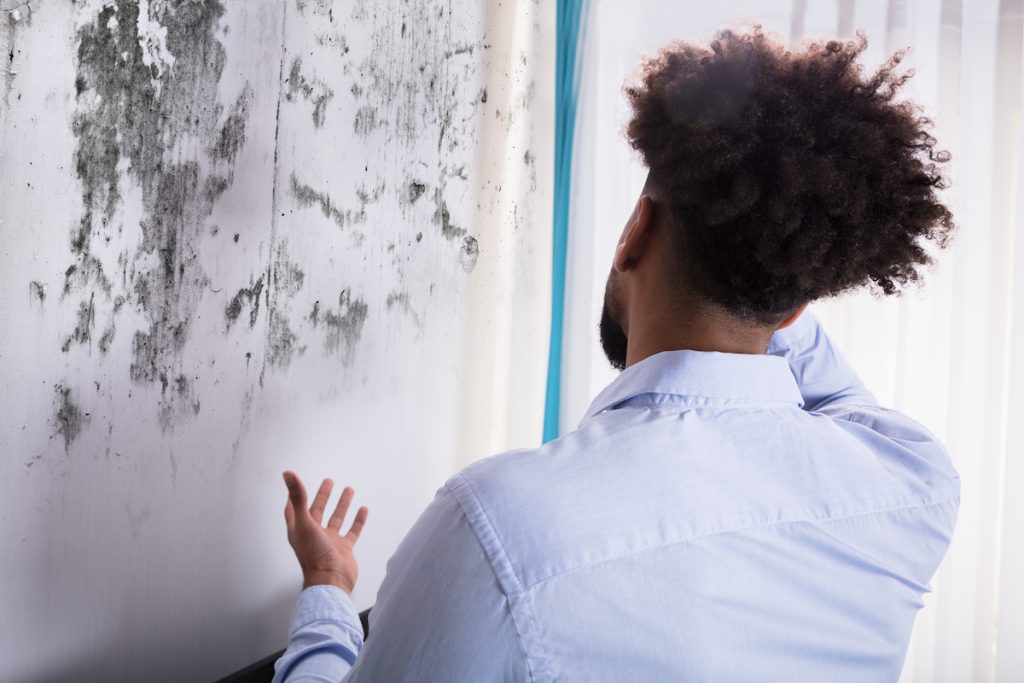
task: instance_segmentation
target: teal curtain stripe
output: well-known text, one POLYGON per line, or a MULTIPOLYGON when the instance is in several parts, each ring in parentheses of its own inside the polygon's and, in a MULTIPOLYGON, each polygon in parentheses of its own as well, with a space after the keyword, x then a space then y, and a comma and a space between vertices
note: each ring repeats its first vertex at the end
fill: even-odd
POLYGON ((579 84, 580 64, 578 58, 589 0, 557 0, 556 21, 556 50, 555 155, 554 180, 551 329, 550 337, 543 436, 544 444, 559 436, 563 334, 571 171, 579 84))

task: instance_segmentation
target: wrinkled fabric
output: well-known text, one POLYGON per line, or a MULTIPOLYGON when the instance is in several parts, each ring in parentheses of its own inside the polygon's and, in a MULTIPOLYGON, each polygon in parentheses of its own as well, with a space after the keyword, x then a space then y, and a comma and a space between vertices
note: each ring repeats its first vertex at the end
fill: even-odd
POLYGON ((792 325, 775 333, 765 355, 679 350, 657 353, 625 369, 596 397, 575 430, 536 449, 514 449, 475 462, 447 480, 389 561, 370 619, 370 637, 364 645, 354 604, 340 589, 319 586, 303 590, 293 615, 288 649, 278 662, 275 681, 896 681, 901 670, 914 618, 953 533, 961 484, 946 450, 929 430, 903 413, 879 405, 808 310, 792 325))

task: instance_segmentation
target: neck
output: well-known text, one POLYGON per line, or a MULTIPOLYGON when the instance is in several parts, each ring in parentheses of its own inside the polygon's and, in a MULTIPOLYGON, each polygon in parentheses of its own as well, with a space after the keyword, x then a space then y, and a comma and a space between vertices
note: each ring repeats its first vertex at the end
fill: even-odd
POLYGON ((740 321, 720 313, 703 311, 690 315, 668 315, 663 311, 648 310, 631 316, 629 323, 626 367, 658 353, 673 350, 688 350, 746 354, 764 354, 775 330, 740 321))

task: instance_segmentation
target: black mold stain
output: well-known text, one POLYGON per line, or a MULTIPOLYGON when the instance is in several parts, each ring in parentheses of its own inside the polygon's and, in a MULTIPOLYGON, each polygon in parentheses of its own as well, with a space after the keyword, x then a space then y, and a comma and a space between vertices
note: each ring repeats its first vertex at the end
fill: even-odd
POLYGON ((369 136, 374 130, 383 125, 383 121, 378 121, 376 108, 372 106, 362 106, 356 113, 353 124, 353 128, 356 135, 365 138, 369 136))
POLYGON ((233 163, 238 152, 245 140, 245 132, 249 114, 249 106, 253 96, 252 88, 247 83, 231 110, 220 131, 215 144, 211 150, 211 155, 215 158, 233 163))
POLYGON ((57 394, 55 412, 56 434, 63 437, 65 445, 65 452, 69 450, 71 444, 80 434, 83 428, 89 422, 89 414, 83 412, 72 395, 71 388, 58 384, 54 386, 57 394))
POLYGON ((324 216, 330 219, 342 228, 351 223, 365 223, 366 219, 365 205, 368 202, 364 201, 361 210, 354 213, 350 210, 341 210, 328 194, 319 191, 299 181, 296 175, 292 173, 290 179, 291 193, 301 207, 319 207, 324 216))
POLYGON ((260 297, 264 284, 264 277, 262 274, 250 287, 240 289, 225 308, 225 316, 227 324, 227 329, 230 329, 241 313, 244 304, 249 304, 249 328, 254 327, 258 317, 260 302, 260 297))
POLYGON ((304 285, 305 273, 289 260, 286 240, 277 245, 270 272, 270 285, 267 289, 268 316, 269 321, 265 357, 266 362, 273 367, 285 369, 289 366, 297 351, 300 355, 305 347, 298 347, 299 338, 292 329, 289 316, 291 300, 304 285))
POLYGON ((393 292, 388 295, 386 302, 386 307, 389 311, 397 304, 407 313, 412 317, 416 326, 421 329, 423 328, 423 322, 412 307, 409 301, 409 296, 407 292, 393 292))
POLYGON ((41 306, 44 303, 46 295, 46 285, 39 281, 31 281, 29 284, 29 288, 30 300, 36 302, 41 306))
MULTIPOLYGON (((200 240, 214 202, 233 181, 230 165, 243 142, 251 92, 247 86, 221 124, 222 106, 217 103, 218 84, 225 64, 225 50, 216 37, 224 6, 219 0, 150 4, 148 20, 157 22, 166 32, 165 46, 174 63, 163 68, 144 55, 144 41, 138 33, 140 5, 132 0, 107 1, 79 30, 75 84, 77 106, 72 129, 78 140, 73 162, 81 184, 84 214, 70 237, 75 260, 65 272, 64 294, 79 293, 91 303, 99 288, 110 301, 113 285, 90 246, 95 237, 109 241, 121 199, 120 183, 129 178, 142 190, 141 242, 134 248, 127 244, 117 259, 124 293, 114 297, 114 307, 100 342, 101 351, 108 349, 114 334, 113 318, 127 297, 149 323, 133 334, 129 375, 134 382, 159 382, 164 389, 160 406, 161 426, 168 429, 179 412, 194 412, 199 400, 167 397, 168 377, 180 376, 181 355, 196 308, 209 281, 197 257, 200 240), (199 140, 221 169, 216 175, 202 172, 197 159, 168 154, 182 138, 199 140), (125 177, 117 169, 122 159, 129 161, 125 177)), ((79 324, 67 340, 85 342, 92 336, 83 332, 83 311, 80 305, 79 324)))
POLYGON ((459 252, 458 259, 464 271, 468 273, 472 271, 475 267, 479 256, 479 245, 477 239, 471 236, 465 236, 463 244, 459 252))
POLYGON ((6 68, 3 69, 5 77, 4 94, 4 104, 9 106, 9 98, 17 71, 15 63, 15 54, 22 51, 15 48, 17 29, 19 24, 32 25, 33 7, 29 1, 16 3, 13 7, 5 7, 3 16, 6 20, 7 41, 8 51, 6 68))
POLYGON ((67 336, 61 346, 61 350, 66 353, 69 349, 72 343, 78 343, 83 344, 88 343, 91 339, 91 331, 94 325, 95 318, 94 297, 94 293, 90 295, 88 302, 82 301, 79 305, 79 309, 77 313, 77 322, 71 334, 67 336))
POLYGON ((286 82, 288 86, 284 96, 290 102, 294 101, 299 94, 307 101, 312 102, 314 106, 312 116, 314 127, 318 129, 322 127, 325 119, 326 107, 329 102, 334 96, 333 90, 324 82, 318 79, 311 81, 307 80, 301 71, 302 61, 300 57, 296 57, 293 61, 286 82))
POLYGON ((434 199, 436 209, 432 218, 434 224, 440 227, 442 235, 449 240, 453 240, 466 234, 466 230, 453 224, 450 215, 446 202, 443 197, 443 189, 440 187, 435 190, 434 199))
POLYGON ((352 299, 350 290, 346 288, 339 294, 337 311, 327 309, 321 313, 320 302, 316 301, 309 318, 314 328, 321 324, 324 326, 324 357, 334 354, 341 357, 343 365, 348 366, 353 362, 355 348, 360 338, 368 313, 368 305, 360 298, 352 299))
MULTIPOLYGON (((488 90, 478 81, 483 53, 491 47, 484 39, 464 41, 450 4, 418 0, 382 0, 372 3, 364 1, 354 4, 351 19, 372 26, 369 51, 353 70, 353 131, 399 150, 415 150, 425 140, 436 141, 438 160, 433 173, 418 169, 414 175, 409 172, 394 186, 395 196, 407 219, 413 222, 429 217, 446 241, 450 242, 461 267, 468 271, 474 269, 480 246, 453 217, 447 200, 453 196, 448 185, 470 181, 464 167, 451 163, 444 152, 475 143, 480 108, 488 102, 488 90), (433 214, 411 209, 428 188, 433 192, 433 214)), ((516 103, 512 117, 531 102, 516 103)), ((413 229, 417 241, 422 240, 422 231, 413 229)))
POLYGON ((300 13, 304 13, 308 6, 312 4, 312 10, 314 14, 327 14, 333 19, 331 6, 334 0, 296 0, 296 7, 300 13))
POLYGON ((109 352, 109 349, 114 337, 115 331, 114 322, 112 318, 108 326, 104 331, 99 341, 99 348, 101 352, 105 354, 109 352))
POLYGON ((527 150, 524 154, 524 163, 530 170, 530 190, 532 191, 537 189, 537 179, 536 156, 531 151, 527 150))
POLYGON ((414 181, 409 183, 408 188, 407 201, 410 205, 414 203, 426 192, 426 185, 420 182, 414 181))

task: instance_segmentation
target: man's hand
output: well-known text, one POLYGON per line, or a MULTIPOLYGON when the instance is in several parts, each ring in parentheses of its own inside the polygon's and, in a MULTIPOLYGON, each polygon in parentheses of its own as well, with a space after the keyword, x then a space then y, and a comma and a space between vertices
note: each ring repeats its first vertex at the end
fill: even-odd
POLYGON ((299 477, 291 471, 285 471, 283 476, 289 495, 285 510, 288 538, 302 569, 304 578, 303 588, 323 584, 334 585, 351 594, 358 576, 358 568, 353 549, 367 518, 368 510, 365 506, 359 508, 348 533, 342 537, 340 530, 354 493, 352 487, 346 487, 325 529, 322 525, 324 510, 333 487, 333 480, 324 479, 308 511, 306 491, 299 477))

